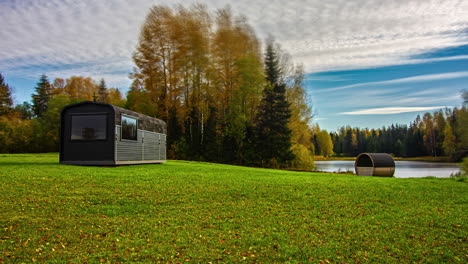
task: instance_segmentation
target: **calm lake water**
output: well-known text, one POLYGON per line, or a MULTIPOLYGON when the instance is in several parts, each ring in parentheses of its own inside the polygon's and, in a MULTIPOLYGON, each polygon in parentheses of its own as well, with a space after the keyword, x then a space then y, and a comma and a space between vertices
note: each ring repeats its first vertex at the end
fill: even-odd
MULTIPOLYGON (((429 176, 440 177, 449 177, 453 173, 459 172, 460 168, 454 164, 448 163, 435 163, 431 162, 409 161, 396 161, 396 168, 394 177, 400 178, 425 177, 429 176)), ((354 161, 315 161, 315 163, 317 170, 326 172, 351 171, 355 174, 354 165, 354 161)))

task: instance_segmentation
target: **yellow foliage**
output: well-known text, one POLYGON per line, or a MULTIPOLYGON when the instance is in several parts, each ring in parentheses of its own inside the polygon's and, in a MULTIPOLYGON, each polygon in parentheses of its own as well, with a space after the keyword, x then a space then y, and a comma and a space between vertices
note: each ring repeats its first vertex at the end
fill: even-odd
POLYGON ((314 164, 313 153, 307 148, 304 145, 300 144, 293 144, 291 149, 295 157, 291 164, 293 168, 305 169, 310 170, 314 169, 315 165, 314 164))

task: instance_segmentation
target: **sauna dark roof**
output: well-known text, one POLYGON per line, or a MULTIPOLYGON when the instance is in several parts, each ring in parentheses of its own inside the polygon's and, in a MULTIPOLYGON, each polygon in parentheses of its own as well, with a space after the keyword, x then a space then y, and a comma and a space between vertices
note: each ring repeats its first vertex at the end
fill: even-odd
POLYGON ((137 117, 138 119, 138 129, 155 132, 160 133, 167 134, 167 128, 166 123, 162 120, 152 117, 126 109, 119 107, 111 105, 114 109, 115 113, 115 119, 116 125, 121 125, 121 120, 120 116, 123 114, 128 116, 137 117))
POLYGON ((395 163, 393 159, 389 154, 385 153, 361 153, 356 159, 355 166, 358 167, 395 167, 395 163))
POLYGON ((89 101, 85 101, 75 104, 69 105, 63 108, 62 112, 63 112, 70 108, 74 108, 87 105, 98 105, 107 107, 115 112, 115 124, 121 126, 121 114, 125 115, 138 118, 138 129, 160 133, 167 134, 167 128, 166 123, 162 120, 152 117, 139 113, 126 109, 109 104, 89 101))

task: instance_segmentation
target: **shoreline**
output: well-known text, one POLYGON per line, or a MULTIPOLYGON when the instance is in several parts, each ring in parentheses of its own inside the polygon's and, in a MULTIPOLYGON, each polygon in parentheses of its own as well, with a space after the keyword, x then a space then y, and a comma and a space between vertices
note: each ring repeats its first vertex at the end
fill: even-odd
MULTIPOLYGON (((442 156, 440 157, 414 157, 408 158, 398 157, 394 157, 392 158, 396 161, 422 161, 427 162, 442 163, 446 163, 459 164, 458 162, 450 161, 448 157, 442 156)), ((330 157, 314 156, 314 161, 353 161, 357 158, 355 157, 330 157)))

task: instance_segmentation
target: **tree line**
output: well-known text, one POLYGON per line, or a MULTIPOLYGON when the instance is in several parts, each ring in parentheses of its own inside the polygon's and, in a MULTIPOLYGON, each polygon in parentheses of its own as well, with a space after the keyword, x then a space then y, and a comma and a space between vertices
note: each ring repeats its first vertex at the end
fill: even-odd
POLYGON ((463 92, 464 104, 461 108, 448 109, 436 111, 432 113, 425 113, 422 117, 418 115, 414 121, 409 125, 393 125, 379 129, 367 129, 353 128, 349 126, 340 128, 337 132, 329 133, 333 141, 334 151, 337 155, 351 156, 355 156, 363 152, 380 152, 391 153, 398 157, 447 156, 452 160, 459 161, 468 154, 468 114, 466 106, 468 102, 467 92, 463 92))
POLYGON ((12 88, 6 83, 2 74, 0 72, 0 153, 9 153, 54 152, 58 151, 59 145, 60 112, 63 107, 69 104, 87 100, 106 102, 120 106, 124 106, 125 102, 120 91, 114 88, 107 88, 104 80, 97 82, 91 78, 87 77, 76 76, 65 79, 57 78, 51 83, 45 74, 41 76, 35 88, 35 93, 31 95, 31 102, 24 102, 15 106, 13 105, 12 94, 12 88))
POLYGON ((289 55, 271 38, 266 41, 264 49, 245 17, 233 15, 228 7, 210 13, 204 5, 170 7, 160 5, 151 7, 141 28, 138 44, 133 54, 134 68, 129 76, 133 82, 125 97, 117 88, 108 88, 104 80, 96 81, 89 77, 75 76, 65 79, 57 78, 50 82, 45 74, 41 76, 31 97, 31 101, 13 106, 11 87, 4 80, 0 73, 0 153, 43 152, 58 151, 60 110, 66 105, 86 100, 108 103, 164 120, 168 127, 168 158, 206 161, 265 167, 310 169, 314 167, 313 156, 355 155, 361 152, 386 152, 401 156, 450 155, 454 160, 466 154, 466 106, 419 117, 409 127, 397 125, 375 130, 344 127, 335 133, 330 133, 311 123, 313 115, 310 102, 303 84, 304 76, 303 66, 292 63, 289 55))

